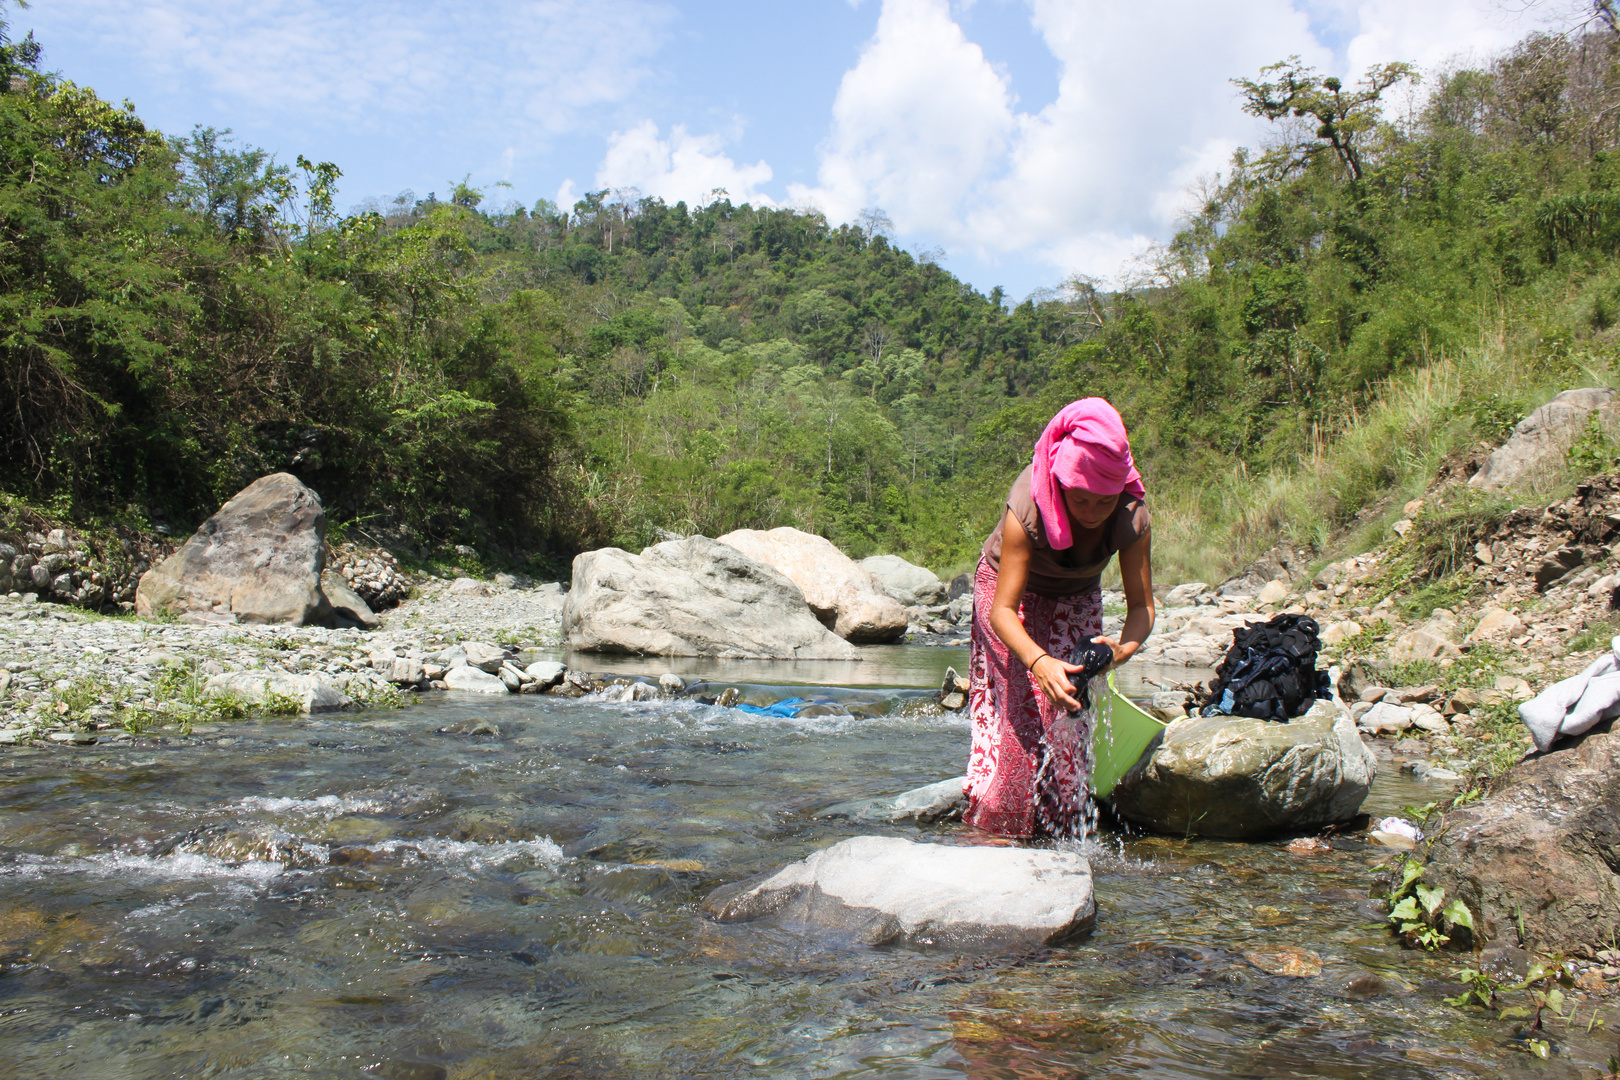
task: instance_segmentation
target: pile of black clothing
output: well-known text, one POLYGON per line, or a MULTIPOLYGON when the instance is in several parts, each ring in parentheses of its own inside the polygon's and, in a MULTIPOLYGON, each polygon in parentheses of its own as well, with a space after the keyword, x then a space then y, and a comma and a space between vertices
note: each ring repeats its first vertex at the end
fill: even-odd
POLYGON ((1251 624, 1233 630, 1233 641, 1211 684, 1212 699, 1202 710, 1202 716, 1231 715, 1284 722, 1307 712, 1315 700, 1331 698, 1330 673, 1315 670, 1319 644, 1319 624, 1307 615, 1277 615, 1264 624, 1251 624))

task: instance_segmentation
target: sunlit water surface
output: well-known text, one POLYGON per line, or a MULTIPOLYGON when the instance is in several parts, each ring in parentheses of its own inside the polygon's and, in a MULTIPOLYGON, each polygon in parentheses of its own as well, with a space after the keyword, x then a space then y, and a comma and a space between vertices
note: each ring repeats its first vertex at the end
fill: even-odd
MULTIPOLYGON (((967 755, 967 722, 911 696, 868 711, 883 715, 774 719, 682 700, 635 703, 437 694, 404 711, 311 721, 232 724, 191 738, 5 753, 0 777, 0 1076, 77 1078, 264 1077, 1014 1077, 1591 1076, 1609 1049, 1597 1036, 1559 1041, 1553 1062, 1535 1062, 1511 1041, 1512 1026, 1442 1004, 1459 957, 1414 955, 1395 946, 1365 902, 1372 850, 1349 838, 1325 855, 1291 855, 1280 846, 1103 834, 1087 844, 1097 876, 1098 928, 1087 940, 1019 959, 871 949, 750 925, 715 925, 698 907, 712 887, 772 868, 871 827, 817 818, 818 810, 959 775, 967 755), (1320 955, 1322 974, 1301 980, 1264 974, 1243 953, 1293 945, 1320 955), (461 737, 436 730, 469 717, 486 719, 500 734, 461 737)), ((860 666, 685 664, 687 676, 793 686, 936 687, 947 663, 966 670, 959 650, 872 649, 860 666)), ((1386 766, 1367 809, 1382 814, 1430 795, 1386 766)), ((984 842, 959 825, 875 830, 939 842, 984 842)), ((1139 692, 1188 673, 1175 668, 1126 685, 1139 692)), ((667 665, 597 662, 627 674, 658 674, 667 665)))

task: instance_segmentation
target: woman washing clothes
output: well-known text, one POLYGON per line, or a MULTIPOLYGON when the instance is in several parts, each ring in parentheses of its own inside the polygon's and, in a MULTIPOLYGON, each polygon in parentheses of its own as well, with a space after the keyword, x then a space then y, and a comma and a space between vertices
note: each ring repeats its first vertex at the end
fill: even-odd
POLYGON ((1001 522, 986 541, 975 575, 969 701, 973 729, 966 783, 966 823, 1012 838, 1078 838, 1082 833, 1092 765, 1090 709, 1083 710, 1078 684, 1131 658, 1151 631, 1155 618, 1152 594, 1150 520, 1140 473, 1135 469, 1125 428, 1117 411, 1105 399, 1093 397, 1071 402, 1052 419, 1036 444, 1032 462, 1013 482, 1001 522), (1118 642, 1100 636, 1102 614, 1100 577, 1117 552, 1128 610, 1118 642))

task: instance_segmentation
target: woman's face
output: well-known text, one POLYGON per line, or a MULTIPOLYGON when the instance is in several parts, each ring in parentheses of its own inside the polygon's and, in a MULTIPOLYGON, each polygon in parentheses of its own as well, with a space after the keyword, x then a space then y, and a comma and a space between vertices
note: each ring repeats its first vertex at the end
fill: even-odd
POLYGON ((1080 488, 1061 488, 1063 496, 1070 517, 1080 528, 1089 529, 1101 526, 1115 510, 1120 497, 1118 493, 1110 495, 1102 495, 1080 488))

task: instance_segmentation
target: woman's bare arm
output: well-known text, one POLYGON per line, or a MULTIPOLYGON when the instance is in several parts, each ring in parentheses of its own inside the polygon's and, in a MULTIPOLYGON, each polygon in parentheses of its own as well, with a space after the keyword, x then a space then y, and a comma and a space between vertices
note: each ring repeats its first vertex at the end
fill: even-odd
POLYGON ((990 626, 1019 662, 1025 665, 1049 700, 1071 711, 1079 710, 1082 706, 1075 697, 1069 675, 1081 672, 1082 668, 1048 654, 1029 636, 1017 614, 1027 582, 1032 545, 1017 517, 1009 510, 1004 517, 999 575, 989 618, 990 626))
POLYGON ((1150 633, 1156 620, 1152 584, 1151 561, 1151 530, 1149 529, 1128 547, 1119 552, 1123 591, 1126 597, 1127 611, 1119 642, 1103 637, 1093 639, 1112 648, 1115 654, 1114 667, 1122 664, 1135 654, 1150 633))

